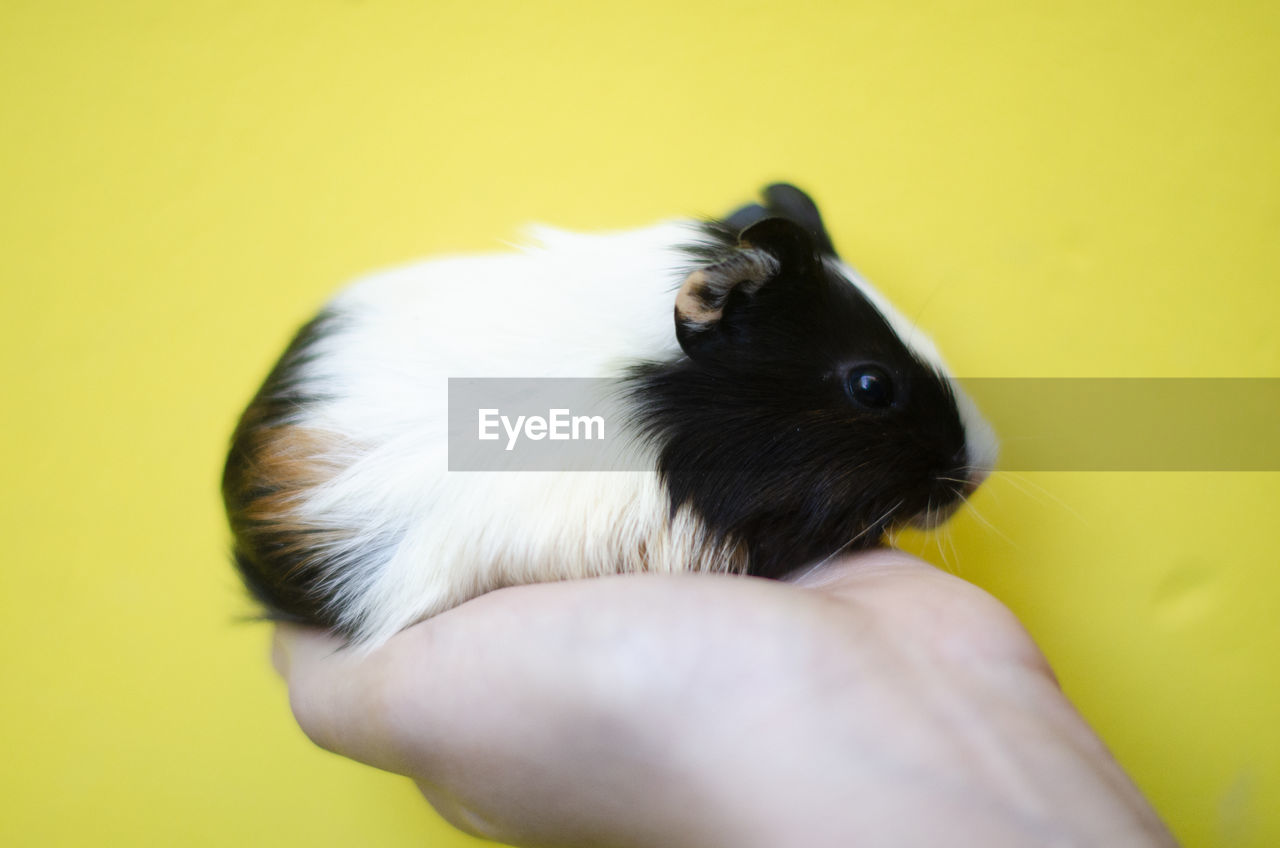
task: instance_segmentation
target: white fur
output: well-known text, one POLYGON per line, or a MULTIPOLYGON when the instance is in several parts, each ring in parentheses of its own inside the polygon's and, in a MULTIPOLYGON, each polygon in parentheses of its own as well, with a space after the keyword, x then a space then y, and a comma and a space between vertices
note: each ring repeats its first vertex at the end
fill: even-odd
MULTIPOLYGON (((693 223, 667 223, 631 232, 585 236, 542 227, 531 229, 537 244, 506 254, 439 259, 387 271, 355 282, 330 305, 341 319, 340 329, 322 340, 304 378, 333 399, 307 409, 299 425, 335 436, 335 461, 347 470, 309 494, 297 509, 309 526, 361 529, 332 544, 339 564, 327 578, 350 603, 339 614, 365 644, 375 644, 416 621, 499 586, 629 571, 741 570, 742 552, 712 545, 698 519, 685 509, 670 522, 668 501, 655 472, 448 472, 447 467, 447 378, 452 377, 614 377, 639 359, 665 360, 679 354, 673 326, 673 300, 689 261, 679 248, 700 238, 693 223)), ((946 373, 935 346, 845 264, 839 270, 867 293, 918 357, 946 373)), ((970 434, 988 441, 990 430, 967 401, 961 408, 970 434)), ((971 452, 976 465, 989 461, 986 447, 971 452)), ((642 455, 639 467, 654 467, 654 457, 642 455)))

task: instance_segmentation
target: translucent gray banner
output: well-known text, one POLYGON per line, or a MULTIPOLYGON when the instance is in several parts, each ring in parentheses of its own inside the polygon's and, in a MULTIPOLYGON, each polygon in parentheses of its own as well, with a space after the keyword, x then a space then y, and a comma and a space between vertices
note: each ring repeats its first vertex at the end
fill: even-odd
MULTIPOLYGON (((998 469, 1017 471, 1280 471, 1280 378, 981 378, 956 380, 992 424, 1002 444, 998 469)), ((638 445, 617 383, 605 380, 456 378, 449 380, 449 469, 455 471, 534 470, 650 470, 651 456, 638 445)))

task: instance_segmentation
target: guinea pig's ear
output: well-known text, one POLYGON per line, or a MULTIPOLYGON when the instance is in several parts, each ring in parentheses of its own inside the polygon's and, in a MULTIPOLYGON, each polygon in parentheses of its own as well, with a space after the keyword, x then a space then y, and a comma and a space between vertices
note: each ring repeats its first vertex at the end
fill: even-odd
POLYGON ((813 238, 802 225, 788 218, 770 217, 759 221, 742 231, 739 236, 739 242, 744 249, 761 249, 771 254, 788 269, 800 272, 809 271, 817 259, 813 238))
POLYGON ((801 277, 809 273, 818 261, 811 238, 799 224, 783 218, 766 218, 746 228, 739 236, 740 246, 726 259, 694 271, 684 281, 677 295, 675 307, 676 336, 684 352, 695 359, 720 345, 720 325, 731 294, 752 297, 769 282, 782 276, 801 277))

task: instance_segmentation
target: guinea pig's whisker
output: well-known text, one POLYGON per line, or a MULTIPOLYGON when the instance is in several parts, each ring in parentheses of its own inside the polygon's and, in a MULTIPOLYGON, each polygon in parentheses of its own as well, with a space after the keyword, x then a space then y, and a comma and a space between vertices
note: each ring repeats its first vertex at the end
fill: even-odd
POLYGON ((986 528, 1007 543, 1016 549, 1021 551, 1021 547, 1007 535, 999 529, 989 520, 970 502, 969 509, 972 515, 986 528))
POLYGON ((1041 493, 1033 491, 1027 486, 1025 481, 1018 480, 1011 476, 1006 476, 1007 481, 1019 494, 1029 498, 1035 503, 1042 506, 1051 505, 1051 501, 1041 493))
POLYGON ((805 571, 803 575, 807 575, 819 569, 854 544, 873 530, 880 526, 905 503, 905 498, 896 503, 882 514, 879 518, 872 522, 813 566, 805 571))
POLYGON ((947 543, 952 553, 955 563, 955 574, 961 575, 961 556, 958 548, 955 542, 954 533, 950 524, 945 529, 947 543))
POLYGON ((932 528, 930 532, 933 538, 943 565, 944 569, 950 573, 954 573, 942 544, 942 534, 937 524, 936 510, 931 497, 927 505, 927 513, 928 525, 932 528))
POLYGON ((1000 474, 1019 491, 1041 504, 1053 504, 1066 511, 1082 523, 1088 525, 1089 523, 1079 512, 1049 490, 1024 476, 1010 471, 1004 471, 1000 474))

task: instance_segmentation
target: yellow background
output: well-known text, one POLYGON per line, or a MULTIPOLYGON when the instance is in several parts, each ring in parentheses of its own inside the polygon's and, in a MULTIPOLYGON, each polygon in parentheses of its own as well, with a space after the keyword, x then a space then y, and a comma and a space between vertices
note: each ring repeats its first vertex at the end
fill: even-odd
MULTIPOLYGON (((1280 376, 1280 14, 1276 3, 1166 2, 601 3, 185 2, 7 2, 0 13, 0 143, 4 479, 3 483, 1 845, 467 845, 424 808, 410 784, 314 750, 294 726, 267 660, 267 628, 233 621, 248 609, 229 565, 216 485, 225 441, 238 412, 291 332, 339 282, 361 271, 433 252, 494 248, 530 219, 576 228, 631 227, 671 215, 723 212, 768 180, 787 177, 815 192, 842 252, 934 335, 961 376, 1280 376)), ((968 514, 955 521, 949 562, 1019 612, 1049 655, 1065 687, 1188 846, 1280 845, 1280 583, 1275 536, 1280 474, 1075 474, 997 475, 975 503, 999 535, 968 514)), ((939 563, 944 543, 910 540, 939 563)))

